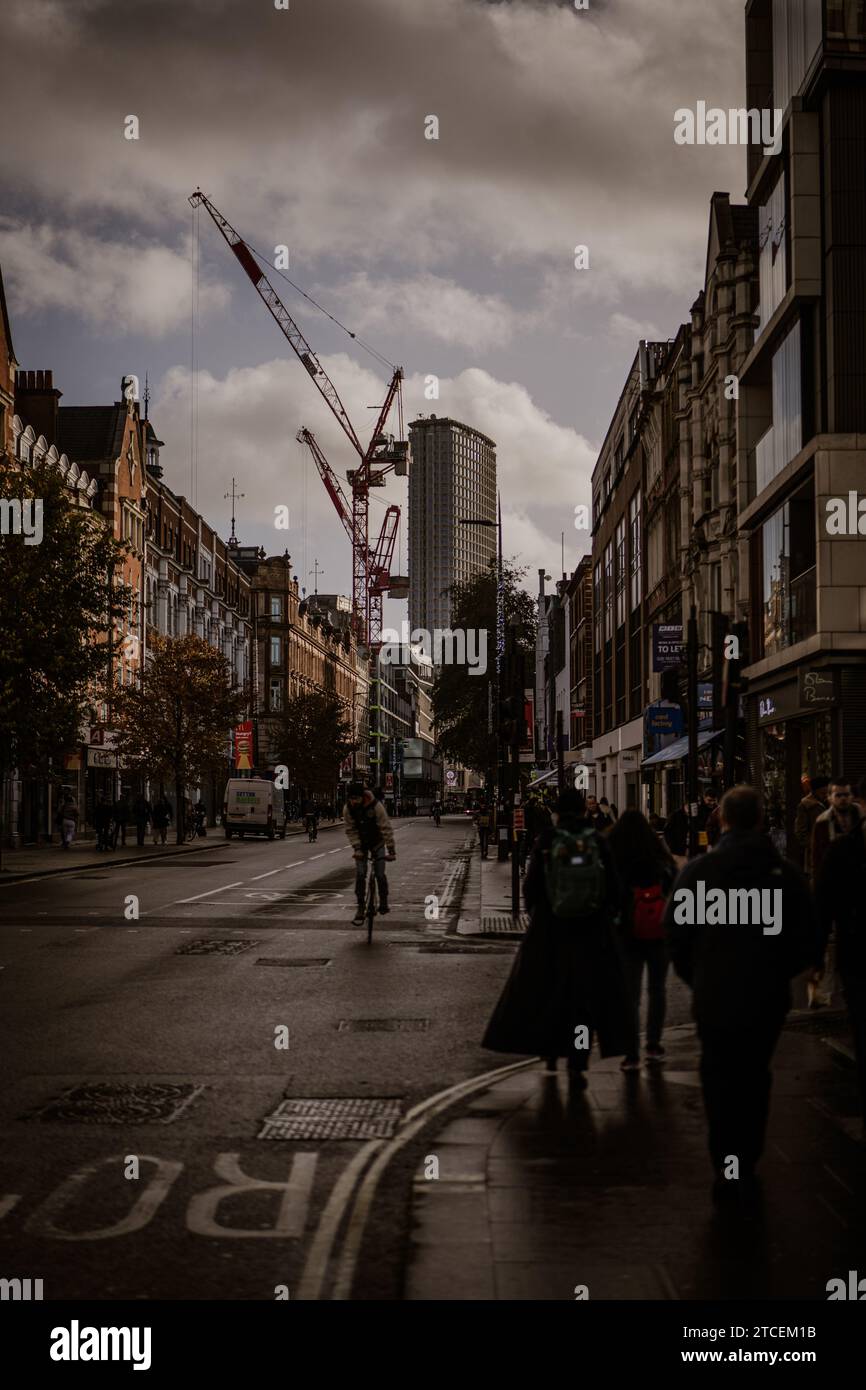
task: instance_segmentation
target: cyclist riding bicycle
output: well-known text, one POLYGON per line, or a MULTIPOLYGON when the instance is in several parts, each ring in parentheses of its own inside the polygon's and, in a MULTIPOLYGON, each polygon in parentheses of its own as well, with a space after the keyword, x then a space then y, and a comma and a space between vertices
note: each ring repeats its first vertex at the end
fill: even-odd
POLYGON ((352 925, 363 925, 364 917, 366 876, 368 856, 372 857, 379 895, 379 914, 388 914, 388 884, 385 867, 386 860, 392 862, 396 859, 393 830, 383 804, 360 782, 352 782, 348 788, 346 805, 344 809, 344 827, 353 850, 356 868, 355 889, 358 907, 352 925))
POLYGON ((311 840, 316 838, 320 816, 317 808, 312 802, 306 802, 304 809, 304 828, 308 833, 311 840))
POLYGON ((442 808, 440 803, 437 801, 433 803, 431 810, 431 815, 436 826, 439 826, 442 812, 442 808))

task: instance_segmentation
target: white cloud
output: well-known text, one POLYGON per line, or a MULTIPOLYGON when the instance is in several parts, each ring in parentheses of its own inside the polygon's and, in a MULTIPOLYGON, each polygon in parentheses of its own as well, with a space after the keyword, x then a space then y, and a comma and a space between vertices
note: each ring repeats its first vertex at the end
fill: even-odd
MULTIPOLYGON (((189 320, 191 287, 189 247, 180 252, 161 245, 139 245, 105 241, 68 228, 63 230, 44 224, 20 224, 5 218, 0 224, 0 257, 20 314, 48 311, 73 311, 94 326, 110 328, 117 333, 141 333, 158 336, 189 320)), ((204 316, 227 305, 229 296, 227 288, 202 276, 199 288, 199 311, 204 316)))
POLYGON ((521 316, 501 296, 476 294, 453 280, 427 272, 402 280, 372 279, 367 272, 360 272, 328 291, 345 301, 353 327, 364 334, 387 330, 396 321, 403 330, 436 339, 450 345, 460 345, 477 352, 501 346, 510 341, 522 322, 521 316))
MULTIPOLYGON (((270 554, 289 548, 299 574, 310 569, 316 557, 324 568, 323 590, 348 592, 351 581, 349 542, 305 448, 294 441, 300 424, 310 427, 346 492, 345 469, 356 466, 357 457, 295 360, 274 360, 252 368, 235 368, 222 379, 206 371, 198 374, 199 485, 196 506, 225 535, 229 508, 223 497, 234 474, 245 496, 238 508, 238 533, 242 543, 264 545, 270 554), (276 530, 272 521, 278 504, 290 507, 291 530, 276 530)), ((498 476, 503 495, 504 550, 532 569, 542 565, 557 574, 560 566, 560 531, 566 534, 566 564, 572 567, 583 552, 585 533, 574 532, 574 505, 590 502, 590 475, 597 451, 575 430, 554 421, 519 383, 499 381, 484 370, 468 369, 452 379, 442 379, 435 413, 459 419, 498 441, 498 476)), ((166 447, 162 453, 167 482, 174 490, 189 495, 190 378, 187 367, 174 367, 155 390, 151 418, 166 447)), ((321 358, 364 442, 370 414, 366 406, 384 397, 386 382, 341 353, 321 358)), ((371 495, 370 532, 377 535, 386 502, 396 501, 403 509, 400 550, 394 569, 405 568, 407 483, 390 475, 386 490, 371 495)), ((407 424, 418 413, 429 414, 432 403, 423 399, 424 378, 413 375, 404 385, 407 424)), ((535 590, 531 572, 526 583, 535 590)))

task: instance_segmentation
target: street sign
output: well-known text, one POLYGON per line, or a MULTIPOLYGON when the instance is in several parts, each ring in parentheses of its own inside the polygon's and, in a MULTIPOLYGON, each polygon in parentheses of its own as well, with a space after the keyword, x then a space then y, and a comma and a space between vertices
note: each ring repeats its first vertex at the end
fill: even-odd
POLYGON ((657 673, 679 666, 682 660, 683 632, 682 624, 652 624, 653 672, 657 673))
POLYGON ((446 781, 449 786, 456 784, 457 778, 456 770, 450 769, 446 773, 446 781))
POLYGON ((234 734, 235 738, 235 749, 234 764, 236 770, 252 770, 253 762, 253 721, 246 721, 235 726, 234 734))
POLYGON ((681 735, 683 730, 683 712, 681 706, 668 703, 659 702, 649 706, 646 711, 645 720, 645 730, 648 735, 663 735, 668 734, 681 735))

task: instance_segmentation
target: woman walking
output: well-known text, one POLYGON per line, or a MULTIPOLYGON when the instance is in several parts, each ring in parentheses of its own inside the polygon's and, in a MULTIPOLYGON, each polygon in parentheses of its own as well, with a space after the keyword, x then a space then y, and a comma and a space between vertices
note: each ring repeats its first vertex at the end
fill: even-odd
POLYGON ((532 850, 523 888, 531 922, 481 1044, 492 1051, 538 1055, 547 1060, 549 1071, 555 1071, 557 1058, 567 1056, 571 1081, 584 1088, 593 1036, 597 1038, 601 1057, 623 1055, 629 1043, 629 994, 614 924, 623 905, 621 885, 604 837, 593 830, 587 819, 584 795, 569 789, 561 794, 555 808, 555 824, 542 830, 532 850))
POLYGON ((635 810, 626 810, 608 833, 608 844, 620 877, 626 889, 626 909, 622 923, 623 948, 631 997, 631 1021, 628 1051, 622 1065, 624 1072, 640 1069, 640 1007, 643 973, 646 967, 648 997, 646 1058, 648 1062, 657 1063, 663 1061, 665 1053, 662 1041, 666 1009, 666 978, 669 961, 663 926, 665 907, 677 874, 677 868, 667 847, 642 814, 635 810))

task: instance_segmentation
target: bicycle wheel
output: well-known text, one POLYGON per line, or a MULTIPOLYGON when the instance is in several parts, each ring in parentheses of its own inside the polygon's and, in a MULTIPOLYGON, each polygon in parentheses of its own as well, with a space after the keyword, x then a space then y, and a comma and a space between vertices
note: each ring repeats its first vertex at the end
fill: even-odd
POLYGON ((366 910, 367 924, 367 942, 369 946, 372 942, 373 928, 373 923, 376 912, 376 882, 374 869, 371 867, 368 886, 366 910))

